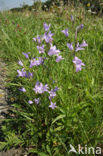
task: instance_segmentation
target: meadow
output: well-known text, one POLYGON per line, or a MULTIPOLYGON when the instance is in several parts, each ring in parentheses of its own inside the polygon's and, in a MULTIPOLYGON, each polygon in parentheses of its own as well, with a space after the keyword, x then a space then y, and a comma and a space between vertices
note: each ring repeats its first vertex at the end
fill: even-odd
POLYGON ((94 15, 91 15, 82 8, 65 7, 61 10, 57 8, 49 12, 41 11, 37 12, 31 11, 17 12, 13 13, 9 11, 0 13, 0 55, 8 65, 8 73, 6 86, 8 89, 8 100, 12 106, 12 111, 10 116, 6 119, 2 126, 3 138, 4 140, 0 142, 0 150, 8 150, 13 147, 17 148, 21 147, 25 149, 28 155, 49 156, 61 156, 74 155, 73 153, 69 153, 71 143, 77 150, 79 144, 84 147, 85 145, 96 148, 98 146, 102 147, 103 139, 103 62, 103 23, 102 18, 94 15))

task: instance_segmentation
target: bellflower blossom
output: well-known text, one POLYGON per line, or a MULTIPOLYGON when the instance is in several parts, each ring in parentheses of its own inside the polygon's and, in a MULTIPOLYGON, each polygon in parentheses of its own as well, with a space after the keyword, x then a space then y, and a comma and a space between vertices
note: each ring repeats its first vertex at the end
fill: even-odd
POLYGON ((84 25, 82 24, 78 26, 77 25, 75 35, 75 39, 77 39, 77 34, 82 28, 83 30, 84 25))
POLYGON ((79 43, 77 43, 76 52, 82 50, 84 50, 84 47, 87 47, 89 45, 84 41, 83 40, 82 44, 79 45, 79 43))
POLYGON ((42 64, 43 64, 44 60, 44 58, 40 57, 36 58, 35 58, 30 61, 30 68, 32 68, 34 66, 38 66, 42 64))
POLYGON ((29 72, 28 71, 27 78, 32 78, 33 77, 33 73, 29 72))
POLYGON ((71 21, 74 22, 74 18, 72 14, 71 17, 71 21))
POLYGON ((54 88, 54 92, 58 91, 59 89, 57 86, 54 88))
POLYGON ((57 107, 56 104, 56 103, 51 102, 51 104, 49 106, 50 108, 55 109, 57 107))
POLYGON ((24 71, 24 67, 21 71, 19 70, 17 70, 18 75, 16 76, 21 77, 25 77, 26 76, 26 72, 24 71))
POLYGON ((48 88, 48 84, 45 84, 45 86, 43 86, 43 90, 44 92, 48 92, 49 86, 48 88))
POLYGON ((35 104, 39 104, 40 100, 39 98, 35 98, 34 100, 35 104))
POLYGON ((50 50, 48 52, 49 57, 50 56, 54 55, 58 55, 60 52, 60 50, 58 50, 57 51, 56 46, 51 45, 50 50))
POLYGON ((78 72, 82 70, 82 66, 86 66, 85 65, 82 61, 83 60, 81 60, 77 57, 75 56, 73 60, 74 65, 75 63, 76 68, 76 72, 78 72))
POLYGON ((69 36, 68 29, 63 30, 60 32, 63 32, 67 38, 69 36))
POLYGON ((56 61, 57 62, 58 62, 64 59, 61 55, 59 56, 57 56, 56 61))
POLYGON ((19 60, 18 63, 20 66, 23 66, 23 64, 21 60, 19 60))
POLYGON ((42 38, 41 36, 36 36, 38 37, 34 37, 33 40, 36 42, 38 42, 38 44, 41 44, 42 38))
POLYGON ((80 29, 83 29, 84 25, 82 24, 78 26, 77 25, 76 29, 77 33, 80 29))
POLYGON ((80 45, 80 47, 87 47, 88 45, 84 40, 80 45))
POLYGON ((67 43, 67 47, 72 51, 73 50, 73 46, 72 43, 67 43))
POLYGON ((22 52, 22 53, 25 57, 26 58, 28 59, 29 57, 29 55, 27 55, 31 52, 26 53, 22 52))
POLYGON ((37 93, 41 94, 47 91, 48 91, 49 88, 47 84, 43 86, 43 84, 39 82, 37 82, 35 86, 36 87, 32 89, 34 90, 37 95, 37 93))
POLYGON ((51 33, 51 31, 50 31, 47 33, 46 31, 43 37, 43 39, 44 39, 46 43, 51 43, 53 39, 52 36, 55 34, 51 33))
POLYGON ((82 50, 84 50, 84 48, 80 46, 79 47, 79 43, 77 43, 76 50, 75 49, 76 52, 82 50))
POLYGON ((33 104, 33 101, 29 100, 28 102, 29 104, 33 104))
POLYGON ((43 53, 44 53, 44 45, 40 46, 37 46, 37 48, 40 54, 43 53))
POLYGON ((23 87, 19 89, 20 91, 25 92, 26 92, 26 89, 23 87))
POLYGON ((44 28, 45 31, 49 31, 51 24, 48 25, 45 23, 43 24, 44 28))
POLYGON ((50 102, 56 95, 56 91, 58 90, 58 87, 55 87, 55 89, 50 89, 52 90, 48 92, 50 96, 49 97, 50 102))

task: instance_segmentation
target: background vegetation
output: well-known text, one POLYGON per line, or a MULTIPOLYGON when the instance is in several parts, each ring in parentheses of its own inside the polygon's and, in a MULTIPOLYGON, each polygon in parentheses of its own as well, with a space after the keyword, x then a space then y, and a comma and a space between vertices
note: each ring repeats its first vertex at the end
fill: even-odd
POLYGON ((34 0, 34 4, 31 6, 29 6, 25 4, 21 7, 23 8, 14 8, 10 10, 13 11, 22 11, 26 9, 30 11, 33 9, 35 10, 39 10, 41 8, 46 11, 48 11, 48 9, 51 9, 53 5, 57 6, 61 6, 61 4, 66 5, 72 6, 70 5, 77 7, 81 5, 81 6, 85 7, 85 9, 90 11, 92 13, 101 15, 103 12, 103 0, 48 0, 45 2, 41 2, 41 0, 34 0))

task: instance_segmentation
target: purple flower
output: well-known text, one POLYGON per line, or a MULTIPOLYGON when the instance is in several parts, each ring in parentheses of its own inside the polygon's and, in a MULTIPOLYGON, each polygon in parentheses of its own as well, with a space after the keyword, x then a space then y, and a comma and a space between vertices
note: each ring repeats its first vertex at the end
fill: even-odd
POLYGON ((49 91, 49 96, 50 94, 49 98, 50 102, 56 95, 56 91, 58 90, 58 87, 55 87, 55 89, 51 89, 51 91, 49 91))
POLYGON ((62 61, 60 60, 65 59, 61 57, 63 56, 57 56, 56 61, 57 62, 62 61))
POLYGON ((77 39, 77 34, 82 28, 83 30, 84 25, 82 24, 78 26, 77 25, 75 35, 75 39, 77 39))
POLYGON ((73 46, 72 43, 67 43, 67 47, 72 51, 73 50, 73 46))
POLYGON ((49 56, 56 55, 58 55, 60 52, 60 50, 58 50, 57 51, 56 46, 52 46, 52 44, 48 53, 49 56))
POLYGON ((21 60, 19 60, 18 63, 20 66, 23 66, 23 64, 21 60))
POLYGON ((41 40, 42 40, 40 36, 37 36, 37 41, 40 45, 41 44, 41 40))
POLYGON ((28 102, 29 104, 33 104, 33 101, 29 100, 28 102))
POLYGON ((39 58, 34 58, 34 59, 30 61, 30 68, 32 68, 34 66, 38 66, 42 64, 43 64, 44 60, 42 57, 37 57, 39 58))
POLYGON ((50 92, 49 90, 50 97, 55 97, 56 95, 56 91, 53 90, 53 88, 50 92))
POLYGON ((31 60, 30 61, 30 68, 34 67, 32 66, 37 66, 39 62, 39 60, 38 62, 35 58, 31 60))
POLYGON ((35 86, 36 87, 32 89, 36 92, 35 93, 43 94, 41 93, 44 93, 46 91, 48 91, 48 87, 47 83, 44 87, 42 83, 38 82, 37 82, 35 86))
POLYGON ((84 48, 78 47, 76 48, 76 52, 82 50, 84 50, 84 48))
POLYGON ((55 109, 57 107, 56 104, 56 103, 51 102, 51 104, 49 106, 50 108, 55 109))
POLYGON ((46 31, 43 37, 43 39, 44 39, 46 43, 51 43, 53 39, 52 36, 53 36, 53 32, 52 34, 50 30, 48 33, 46 31))
POLYGON ((20 91, 25 92, 26 92, 26 89, 23 87, 19 89, 20 91))
POLYGON ((33 73, 29 72, 28 71, 27 78, 32 78, 33 77, 33 73))
POLYGON ((71 21, 74 22, 74 18, 71 14, 71 21))
POLYGON ((63 30, 60 32, 63 32, 67 38, 69 36, 68 29, 63 30))
POLYGON ((43 85, 43 90, 44 92, 48 92, 49 86, 48 88, 48 84, 47 83, 44 87, 43 85))
POLYGON ((26 58, 28 59, 29 57, 30 56, 26 53, 22 52, 22 53, 25 57, 26 58))
POLYGON ((84 40, 81 45, 80 43, 80 47, 87 47, 88 45, 84 40))
POLYGON ((51 25, 52 24, 47 25, 46 23, 42 24, 44 25, 44 29, 45 31, 49 31, 49 29, 51 25))
POLYGON ((81 29, 83 29, 84 25, 82 24, 76 27, 76 32, 77 32, 81 29))
POLYGON ((37 48, 39 52, 40 53, 44 53, 44 45, 40 46, 37 46, 37 48))
POLYGON ((84 50, 84 48, 83 48, 78 44, 80 43, 77 43, 76 50, 76 52, 82 50, 84 50))
POLYGON ((39 57, 38 56, 39 61, 39 65, 42 64, 43 64, 45 58, 39 57))
POLYGON ((33 39, 36 43, 37 39, 35 36, 33 39))
POLYGON ((77 31, 81 29, 83 29, 84 25, 82 24, 79 26, 77 26, 77 31))
POLYGON ((83 40, 82 44, 79 45, 79 43, 77 43, 76 52, 81 50, 85 50, 84 49, 83 47, 87 47, 89 45, 84 41, 83 40))
POLYGON ((56 86, 54 90, 54 92, 58 91, 60 89, 56 86))
POLYGON ((34 100, 35 104, 39 104, 40 100, 39 98, 35 98, 34 100))
POLYGON ((36 43, 36 40, 40 45, 42 40, 41 36, 36 36, 38 37, 34 37, 33 39, 36 43))
POLYGON ((75 55, 73 62, 75 64, 76 68, 76 72, 78 72, 82 70, 82 66, 86 66, 85 65, 82 61, 83 60, 81 60, 77 57, 75 55))
POLYGON ((17 70, 18 75, 16 76, 21 77, 25 77, 26 76, 26 72, 24 71, 24 67, 21 71, 19 70, 17 70))
POLYGON ((83 29, 84 25, 82 24, 81 23, 80 28, 83 29))

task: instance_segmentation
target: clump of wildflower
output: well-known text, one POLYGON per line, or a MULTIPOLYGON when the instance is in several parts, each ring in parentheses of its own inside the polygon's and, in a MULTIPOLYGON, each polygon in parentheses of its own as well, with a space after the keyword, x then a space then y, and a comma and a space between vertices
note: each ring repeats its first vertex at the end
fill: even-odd
MULTIPOLYGON (((53 38, 54 33, 51 33, 50 28, 51 25, 49 23, 49 25, 45 23, 43 24, 45 32, 43 36, 38 36, 32 39, 38 43, 37 48, 39 52, 39 54, 41 54, 45 52, 44 47, 45 46, 41 44, 44 39, 48 46, 48 42, 50 45, 48 47, 50 46, 48 53, 49 56, 56 56, 56 62, 58 62, 64 59, 60 54, 60 50, 57 49, 55 45, 52 44, 53 38)), ((56 93, 58 89, 58 87, 56 87, 53 89, 49 90, 48 84, 43 85, 41 82, 37 81, 34 88, 33 89, 36 94, 42 94, 46 92, 50 95, 48 97, 50 101, 50 103, 49 107, 52 109, 54 109, 58 106, 56 106, 56 102, 53 103, 52 100, 54 100, 56 93)), ((73 43, 67 43, 67 47, 72 51, 74 50, 74 56, 76 51, 84 50, 84 47, 87 47, 88 45, 84 40, 80 45, 78 42, 76 46, 76 43, 74 49, 73 47, 73 43)), ((38 66, 44 63, 45 58, 41 57, 35 57, 37 58, 32 58, 30 61, 30 66, 28 67, 32 68, 34 66, 38 66)), ((82 70, 82 66, 86 66, 85 65, 79 58, 75 56, 73 60, 73 64, 74 63, 76 68, 76 72, 78 72, 82 70)), ((24 67, 22 70, 17 70, 18 76, 20 77, 24 77, 29 78, 33 77, 33 73, 31 72, 24 71, 24 67)), ((31 100, 28 101, 29 104, 33 104, 34 102, 38 105, 40 103, 40 99, 39 98, 35 98, 33 101, 31 100)), ((84 25, 82 24, 76 28, 75 39, 77 38, 77 34, 82 28, 83 30, 84 25)), ((69 35, 68 29, 67 29, 60 31, 64 34, 67 38, 69 35)), ((25 58, 29 59, 29 51, 28 53, 24 53, 23 51, 23 56, 24 54, 25 58)), ((22 88, 18 89, 23 92, 26 92, 26 90, 23 86, 22 88)), ((19 60, 18 64, 21 66, 23 66, 23 64, 21 60, 19 60)), ((73 16, 71 16, 71 20, 74 22, 73 16)))

